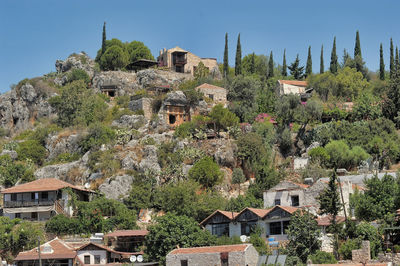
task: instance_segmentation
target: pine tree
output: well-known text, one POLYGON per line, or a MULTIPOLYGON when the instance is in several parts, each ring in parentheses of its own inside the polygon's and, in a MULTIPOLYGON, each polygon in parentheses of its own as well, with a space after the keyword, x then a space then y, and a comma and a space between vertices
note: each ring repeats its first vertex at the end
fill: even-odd
POLYGON ((354 59, 356 56, 360 56, 362 58, 361 52, 360 39, 359 35, 359 31, 357 29, 356 34, 356 38, 354 52, 354 59))
POLYGON ((226 78, 229 72, 228 55, 228 35, 226 32, 225 37, 225 47, 224 51, 223 68, 223 74, 224 78, 226 78))
POLYGON ((338 58, 336 52, 336 37, 334 37, 333 45, 331 55, 330 69, 331 73, 336 74, 338 70, 338 58))
POLYGON ((105 53, 106 49, 106 23, 105 21, 103 25, 102 40, 102 50, 101 54, 103 55, 105 53))
POLYGON ((320 74, 323 74, 324 72, 324 63, 323 48, 323 44, 321 47, 320 65, 320 74))
POLYGON ((311 50, 311 46, 309 46, 308 49, 308 55, 306 65, 305 77, 307 77, 311 75, 312 73, 312 63, 311 50))
POLYGON ((287 71, 286 56, 286 49, 284 49, 283 61, 282 70, 282 76, 286 77, 287 75, 287 71))
POLYGON ((380 75, 380 80, 384 80, 385 78, 385 68, 383 55, 383 51, 382 42, 380 45, 380 73, 379 77, 380 75))
POLYGON ((290 71, 292 76, 297 80, 302 79, 303 77, 304 66, 299 67, 300 62, 298 54, 294 62, 288 67, 290 71))
POLYGON ((268 78, 270 78, 274 76, 274 67, 273 54, 271 50, 269 60, 268 74, 268 78))
POLYGON ((236 55, 235 60, 235 75, 240 75, 242 73, 242 69, 241 62, 242 56, 240 40, 240 34, 239 32, 237 43, 236 55))
POLYGON ((394 57, 393 42, 391 37, 390 42, 390 77, 391 79, 394 78, 395 71, 394 66, 394 57))

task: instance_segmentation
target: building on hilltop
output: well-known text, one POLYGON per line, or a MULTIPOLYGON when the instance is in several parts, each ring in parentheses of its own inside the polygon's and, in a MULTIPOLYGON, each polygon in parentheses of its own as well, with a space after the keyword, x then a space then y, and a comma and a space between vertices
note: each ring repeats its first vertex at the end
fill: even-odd
POLYGON ((227 90, 224 88, 206 83, 203 83, 203 84, 195 88, 198 91, 204 94, 204 96, 210 100, 212 106, 216 104, 222 104, 225 108, 227 105, 227 90))
POLYGON ((211 246, 187 248, 178 248, 171 251, 166 257, 166 265, 171 266, 182 265, 180 266, 197 265, 213 265, 217 266, 234 265, 243 265, 254 266, 258 265, 259 255, 255 248, 250 244, 239 244, 235 245, 211 246))
POLYGON ((12 219, 17 218, 38 221, 47 220, 56 214, 64 214, 68 216, 72 216, 74 210, 68 204, 71 197, 66 189, 70 189, 72 193, 76 195, 78 200, 89 201, 94 193, 93 191, 81 188, 55 178, 45 178, 12 187, 1 191, 3 195, 3 215, 12 219))
POLYGON ((177 47, 170 49, 166 50, 165 48, 161 50, 157 59, 159 67, 166 67, 176 72, 194 74, 199 63, 202 62, 211 72, 214 68, 218 68, 217 60, 214 58, 201 58, 177 46, 177 47))

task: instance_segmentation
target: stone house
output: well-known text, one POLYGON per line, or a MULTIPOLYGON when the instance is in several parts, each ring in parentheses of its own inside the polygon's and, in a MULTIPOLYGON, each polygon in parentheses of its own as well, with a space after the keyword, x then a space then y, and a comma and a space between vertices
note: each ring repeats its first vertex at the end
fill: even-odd
POLYGON ((282 95, 293 94, 299 95, 307 93, 306 92, 307 82, 305 81, 291 80, 278 80, 277 82, 276 91, 277 95, 282 96, 282 95))
POLYGON ((68 204, 71 197, 66 189, 70 189, 72 193, 76 195, 78 200, 89 201, 94 193, 94 191, 87 190, 73 185, 55 178, 44 178, 9 188, 0 192, 3 196, 3 215, 12 219, 17 218, 38 221, 49 220, 54 214, 64 214, 68 216, 72 216, 74 210, 68 204))
POLYGON ((235 212, 216 210, 210 215, 201 222, 200 225, 205 227, 212 234, 218 236, 230 236, 237 235, 236 223, 234 219, 239 213, 235 212))
POLYGON ((250 244, 240 244, 236 245, 212 246, 188 248, 178 248, 171 251, 166 257, 166 266, 201 266, 205 265, 224 266, 228 265, 237 266, 241 265, 252 266, 256 266, 259 259, 259 255, 255 248, 250 244))
POLYGON ((114 250, 127 253, 132 253, 132 255, 143 254, 142 249, 145 243, 145 238, 148 233, 148 230, 119 230, 112 232, 105 235, 107 245, 114 250))
POLYGON ((198 91, 204 94, 204 96, 208 98, 211 102, 213 107, 216 104, 222 104, 225 108, 227 104, 227 90, 224 88, 213 85, 207 83, 203 83, 203 84, 195 88, 198 91))
POLYGON ((190 112, 190 108, 189 103, 185 95, 182 91, 175 91, 168 93, 166 97, 161 106, 159 113, 160 118, 164 120, 169 127, 174 128, 182 124, 183 122, 190 121, 191 117, 190 112))
POLYGON ((159 67, 166 67, 176 72, 185 73, 189 73, 194 75, 196 68, 201 61, 211 72, 214 68, 218 69, 217 59, 213 58, 201 58, 177 46, 177 47, 170 49, 166 50, 165 48, 161 50, 157 59, 159 67))

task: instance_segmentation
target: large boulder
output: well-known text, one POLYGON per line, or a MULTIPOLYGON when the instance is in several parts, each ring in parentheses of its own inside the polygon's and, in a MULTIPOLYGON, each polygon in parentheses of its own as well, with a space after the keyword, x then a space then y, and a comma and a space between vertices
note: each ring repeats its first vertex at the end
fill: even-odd
POLYGON ((112 126, 114 126, 122 128, 137 129, 143 126, 146 122, 146 118, 142 115, 122 115, 118 120, 114 120, 112 123, 112 126))
POLYGON ((49 151, 49 154, 46 160, 51 160, 56 158, 59 155, 65 153, 77 153, 81 152, 79 144, 82 138, 82 136, 78 134, 64 135, 65 134, 57 135, 59 134, 55 135, 49 136, 46 140, 45 148, 49 151))
POLYGON ((63 164, 50 165, 37 169, 34 174, 37 179, 48 178, 56 178, 67 181, 71 182, 80 181, 85 181, 90 175, 88 168, 83 164, 81 160, 63 164))
POLYGON ((131 176, 127 175, 117 175, 119 176, 114 176, 107 179, 104 183, 99 186, 99 191, 104 194, 107 198, 111 199, 120 200, 125 197, 128 196, 131 189, 131 186, 134 180, 135 179, 131 176))
POLYGON ((219 165, 228 167, 232 168, 236 167, 236 159, 235 154, 237 150, 237 145, 230 141, 226 141, 223 145, 219 145, 216 152, 215 151, 214 157, 216 161, 219 165))
POLYGON ((137 83, 136 77, 136 73, 127 72, 121 71, 103 71, 98 73, 93 77, 92 82, 93 89, 98 92, 102 91, 101 90, 103 86, 112 86, 116 88, 115 94, 116 96, 129 95, 133 94, 139 87, 137 83))
POLYGON ((70 70, 75 68, 77 69, 81 69, 87 72, 90 77, 94 77, 94 71, 95 63, 86 53, 82 52, 78 54, 75 54, 77 53, 72 54, 65 60, 56 60, 55 66, 56 68, 57 73, 64 73, 70 71, 70 70))

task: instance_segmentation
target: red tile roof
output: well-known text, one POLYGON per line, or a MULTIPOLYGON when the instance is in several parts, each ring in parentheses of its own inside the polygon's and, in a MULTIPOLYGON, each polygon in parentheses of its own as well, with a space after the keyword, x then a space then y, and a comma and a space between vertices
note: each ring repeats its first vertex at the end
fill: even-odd
MULTIPOLYGON (((75 258, 76 254, 75 250, 67 245, 64 241, 60 240, 57 238, 54 239, 46 243, 41 245, 41 259, 71 259, 75 258), (53 252, 49 253, 44 252, 44 245, 48 245, 52 247, 52 251, 53 252)), ((37 247, 33 249, 28 251, 22 252, 20 252, 17 256, 14 261, 34 260, 38 260, 38 252, 37 247)))
POLYGON ((298 210, 302 210, 300 208, 289 206, 283 206, 277 205, 279 206, 275 206, 282 209, 286 211, 291 214, 292 214, 298 210))
POLYGON ((196 89, 206 88, 209 89, 221 90, 225 90, 224 88, 217 86, 206 83, 204 83, 195 88, 196 89))
POLYGON ((40 179, 30 182, 15 186, 1 191, 2 194, 13 193, 33 192, 46 191, 54 191, 69 187, 77 190, 88 191, 90 190, 88 190, 80 188, 71 184, 55 178, 43 178, 45 179, 40 179))
POLYGON ((200 225, 203 225, 205 223, 212 217, 216 214, 219 213, 223 215, 227 218, 231 220, 232 220, 240 213, 228 211, 216 210, 201 222, 200 225))
MULTIPOLYGON (((264 209, 248 208, 244 209, 246 210, 247 209, 251 211, 261 218, 263 218, 274 208, 264 209)), ((244 211, 243 209, 242 213, 244 211)))
POLYGON ((284 84, 298 86, 306 87, 308 85, 307 81, 290 80, 279 80, 277 81, 281 84, 284 84))
POLYGON ((133 236, 145 236, 149 233, 148 232, 147 230, 118 230, 116 231, 105 235, 105 237, 116 237, 133 236))
POLYGON ((242 252, 246 250, 250 245, 251 244, 236 244, 238 245, 233 245, 213 246, 200 247, 188 248, 180 248, 172 250, 169 254, 183 254, 208 253, 212 253, 233 252, 242 252))
MULTIPOLYGON (((329 226, 331 223, 331 219, 332 219, 330 215, 329 215, 322 217, 318 217, 317 220, 318 226, 329 226)), ((345 217, 341 216, 337 216, 336 219, 336 223, 341 223, 345 221, 345 217)))

